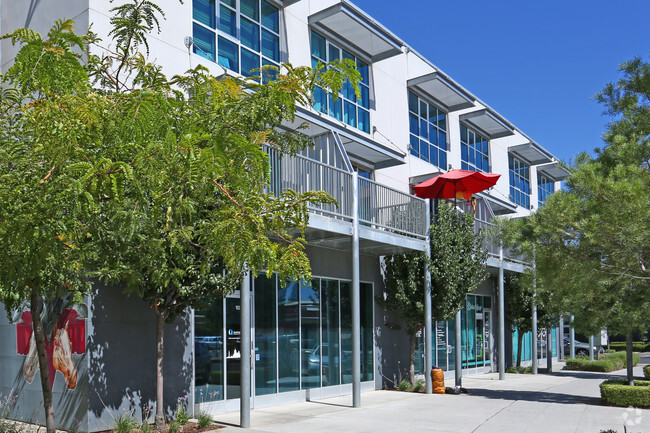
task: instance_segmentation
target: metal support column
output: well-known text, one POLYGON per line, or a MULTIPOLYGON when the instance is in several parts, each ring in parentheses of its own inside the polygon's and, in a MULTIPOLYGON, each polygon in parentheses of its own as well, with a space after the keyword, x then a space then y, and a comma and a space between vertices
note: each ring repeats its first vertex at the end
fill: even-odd
POLYGON ((462 353, 461 330, 461 309, 456 313, 455 324, 455 385, 459 390, 462 386, 462 353))
POLYGON ((558 358, 563 360, 565 359, 564 346, 564 320, 562 315, 561 314, 559 321, 559 337, 557 338, 557 342, 558 358))
POLYGON ((575 359, 575 331, 574 324, 575 316, 571 314, 570 323, 570 329, 569 333, 570 343, 570 357, 571 359, 575 359))
POLYGON ((503 248, 500 244, 499 253, 498 289, 499 315, 499 331, 498 362, 499 380, 505 380, 505 317, 504 310, 505 306, 504 293, 504 278, 503 255, 503 248))
POLYGON ((250 292, 250 273, 246 272, 241 283, 240 294, 240 319, 241 327, 240 350, 241 353, 240 364, 240 428, 250 428, 251 384, 251 335, 250 292))
POLYGON ((595 336, 591 335, 589 337, 589 357, 590 361, 593 361, 594 359, 594 337, 595 336))
MULTIPOLYGON (((432 320, 431 277, 429 267, 427 262, 424 269, 425 285, 424 307, 425 339, 425 366, 424 370, 425 380, 425 388, 426 394, 432 394, 432 378, 430 373, 432 368, 433 340, 432 331, 432 320)), ((431 219, 431 200, 427 198, 426 203, 425 225, 427 234, 426 243, 425 253, 428 260, 430 257, 430 236, 429 232, 431 219)))
POLYGON ((360 259, 359 222, 359 190, 358 186, 359 180, 357 172, 353 172, 353 192, 352 215, 352 285, 351 290, 352 330, 352 393, 353 407, 357 408, 361 406, 360 397, 360 390, 361 386, 360 381, 360 322, 360 274, 359 263, 360 259))
POLYGON ((546 337, 546 341, 547 367, 547 373, 552 373, 552 327, 548 327, 550 328, 547 328, 546 337))
POLYGON ((537 317, 536 292, 537 277, 536 268, 536 251, 534 248, 533 253, 533 287, 532 310, 532 374, 538 374, 538 340, 537 317))

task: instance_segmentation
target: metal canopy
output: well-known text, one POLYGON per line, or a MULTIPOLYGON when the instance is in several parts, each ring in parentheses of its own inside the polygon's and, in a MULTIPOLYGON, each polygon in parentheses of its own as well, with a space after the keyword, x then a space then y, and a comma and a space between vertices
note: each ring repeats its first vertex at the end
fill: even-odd
POLYGON ((326 9, 309 16, 309 25, 323 30, 360 50, 368 56, 373 63, 401 53, 401 42, 394 36, 369 17, 345 3, 339 3, 326 9))
POLYGON ((474 107, 474 103, 473 99, 457 86, 436 72, 428 74, 409 80, 407 84, 409 88, 414 88, 424 93, 430 97, 448 112, 474 107))
POLYGON ((563 180, 570 175, 570 172, 561 166, 560 166, 558 162, 553 162, 553 163, 542 165, 537 167, 537 171, 547 177, 555 181, 559 181, 563 180))
POLYGON ((553 160, 552 156, 538 146, 537 144, 531 142, 526 144, 516 145, 508 148, 509 152, 532 165, 551 163, 553 160))
POLYGON ((494 215, 503 215, 513 213, 515 214, 517 206, 507 201, 502 200, 491 195, 484 193, 477 193, 476 196, 484 199, 488 205, 491 209, 494 215))
POLYGON ((294 122, 283 124, 287 128, 295 129, 306 124, 306 128, 298 130, 310 137, 318 136, 328 132, 336 132, 340 138, 341 142, 350 158, 375 169, 385 168, 405 163, 405 154, 397 149, 393 149, 385 146, 369 137, 356 132, 352 128, 326 116, 301 107, 297 107, 296 118, 294 122))
POLYGON ((480 110, 460 115, 460 120, 477 128, 486 134, 490 139, 494 139, 512 135, 514 135, 514 129, 511 125, 494 113, 486 109, 480 110))

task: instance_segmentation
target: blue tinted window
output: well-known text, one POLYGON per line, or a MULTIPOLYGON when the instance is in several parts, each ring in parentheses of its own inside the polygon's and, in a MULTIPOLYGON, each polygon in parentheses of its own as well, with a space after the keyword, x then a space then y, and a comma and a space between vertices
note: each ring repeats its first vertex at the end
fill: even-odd
POLYGON ((214 0, 193 0, 193 19, 209 27, 214 28, 215 26, 215 4, 214 0))
POLYGON ((357 69, 361 75, 362 81, 367 84, 369 83, 369 69, 367 64, 358 59, 357 60, 357 69))
POLYGON ((441 160, 446 160, 446 145, 443 130, 439 125, 446 125, 446 114, 435 106, 420 98, 412 92, 408 92, 409 117, 410 133, 417 134, 421 137, 418 157, 432 164, 442 168, 446 168, 446 166, 439 165, 441 160), (439 155, 445 154, 444 159, 439 155))
POLYGON ((331 62, 335 60, 339 60, 340 58, 340 50, 336 47, 335 46, 330 44, 329 47, 329 56, 328 60, 331 62))
POLYGON ((275 61, 275 62, 279 62, 280 58, 279 49, 279 37, 270 32, 265 29, 262 29, 262 54, 267 57, 275 61))
POLYGON ((330 92, 328 95, 329 101, 329 115, 337 119, 338 120, 342 120, 342 99, 338 97, 336 101, 335 102, 333 96, 330 92))
POLYGON ((360 106, 366 108, 370 107, 369 106, 369 88, 365 86, 359 86, 360 94, 360 98, 358 101, 360 106))
POLYGON ((262 21, 262 25, 267 28, 277 33, 279 32, 279 14, 278 9, 267 2, 267 1, 263 0, 261 2, 262 21))
POLYGON ((511 202, 529 209, 530 203, 530 189, 529 166, 525 163, 512 155, 509 155, 509 168, 510 190, 511 202))
POLYGON ((365 132, 369 133, 370 129, 369 123, 369 113, 368 111, 361 108, 359 108, 358 111, 358 123, 357 128, 365 132))
POLYGON ((327 92, 319 87, 314 88, 314 108, 324 113, 327 113, 327 92))
POLYGON ((259 0, 240 0, 240 10, 242 14, 256 21, 259 21, 259 0))
POLYGON ((236 12, 222 5, 220 6, 219 29, 220 30, 232 36, 237 36, 236 16, 236 12))
POLYGON ((215 60, 215 37, 214 33, 195 23, 193 25, 193 39, 194 43, 193 48, 193 52, 207 58, 211 60, 215 60))
POLYGON ((410 135, 410 150, 411 154, 415 156, 419 156, 419 139, 413 135, 410 135))
POLYGON ((344 122, 349 125, 357 127, 356 126, 356 106, 353 104, 345 100, 344 105, 344 122))
POLYGON ((259 26, 248 19, 241 17, 241 40, 242 44, 250 48, 255 51, 259 52, 260 48, 260 43, 259 26))
MULTIPOLYGON (((274 79, 275 79, 275 77, 278 73, 278 71, 274 69, 268 69, 266 70, 261 71, 263 84, 264 83, 265 84, 274 79)), ((265 59, 262 59, 262 65, 265 66, 278 66, 273 63, 265 59)))
POLYGON ((235 44, 220 36, 218 40, 219 45, 218 54, 218 63, 222 66, 228 69, 235 71, 239 71, 239 67, 238 46, 235 44))
POLYGON ((460 125, 461 133, 461 162, 464 164, 463 169, 474 171, 485 172, 489 172, 488 140, 462 124, 460 125))
POLYGON ((241 70, 243 75, 248 76, 259 76, 259 71, 251 72, 260 67, 260 60, 258 55, 242 47, 241 52, 241 70))
POLYGON ((413 134, 419 135, 419 124, 418 119, 415 115, 411 114, 410 113, 409 118, 410 132, 413 134))
POLYGON ((314 32, 311 32, 311 51, 312 55, 318 58, 324 62, 327 62, 326 57, 326 43, 325 38, 314 32))

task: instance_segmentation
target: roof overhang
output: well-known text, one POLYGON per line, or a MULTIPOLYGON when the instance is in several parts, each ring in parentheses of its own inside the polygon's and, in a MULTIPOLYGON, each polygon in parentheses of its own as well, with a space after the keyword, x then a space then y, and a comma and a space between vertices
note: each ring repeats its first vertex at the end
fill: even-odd
POLYGON ((554 158, 535 143, 531 142, 529 143, 512 146, 508 148, 508 152, 527 162, 531 165, 535 165, 551 163, 554 158))
POLYGON ((487 109, 480 110, 463 114, 460 116, 460 120, 478 129, 487 135, 489 139, 494 139, 512 135, 514 135, 514 127, 495 113, 487 109))
POLYGON ((402 53, 401 42, 389 32, 369 17, 346 3, 339 3, 310 16, 308 20, 310 26, 328 33, 357 48, 367 55, 373 63, 402 53))
POLYGON ((568 170, 563 167, 557 162, 552 163, 543 165, 537 167, 537 172, 555 181, 562 181, 571 174, 568 170))
POLYGON ((478 193, 474 195, 484 199, 490 207, 494 215, 503 215, 512 213, 516 213, 517 206, 507 201, 497 198, 485 193, 478 193))
POLYGON ((390 148, 376 141, 369 137, 356 132, 350 127, 334 120, 325 115, 321 115, 303 107, 297 107, 295 122, 283 124, 286 128, 297 129, 303 126, 299 131, 304 134, 310 137, 315 137, 327 133, 336 132, 341 139, 341 143, 350 158, 351 159, 371 168, 376 169, 389 167, 405 163, 405 154, 397 149, 390 148))
POLYGON ((439 74, 439 73, 435 72, 411 79, 407 83, 408 87, 416 89, 430 97, 448 112, 474 107, 474 101, 470 96, 456 85, 439 74))

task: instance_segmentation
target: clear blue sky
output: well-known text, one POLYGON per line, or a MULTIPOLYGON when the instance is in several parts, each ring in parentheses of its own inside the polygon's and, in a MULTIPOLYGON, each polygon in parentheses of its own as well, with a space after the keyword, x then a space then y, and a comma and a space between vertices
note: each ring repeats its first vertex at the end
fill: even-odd
POLYGON ((650 51, 650 0, 479 0, 403 0, 398 2, 385 0, 351 0, 359 7, 431 61, 460 84, 485 102, 538 143, 564 161, 583 151, 590 151, 602 145, 601 136, 610 118, 602 115, 603 108, 591 98, 609 82, 616 81, 620 76, 616 69, 622 61, 638 56, 648 59, 650 51))

